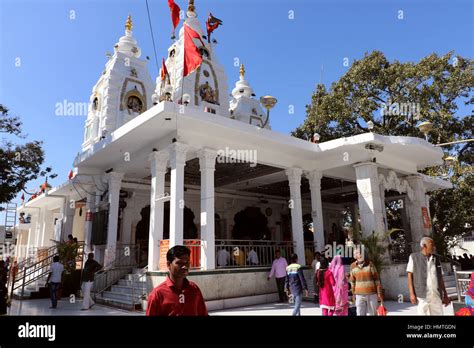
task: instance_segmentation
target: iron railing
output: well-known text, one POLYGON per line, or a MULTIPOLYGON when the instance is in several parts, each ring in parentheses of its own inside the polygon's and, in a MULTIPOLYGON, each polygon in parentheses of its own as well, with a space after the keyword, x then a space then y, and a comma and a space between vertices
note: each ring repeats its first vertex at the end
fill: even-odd
POLYGON ((469 288, 470 283, 471 279, 470 279, 472 272, 473 271, 457 271, 457 267, 453 265, 453 269, 455 278, 456 289, 459 303, 463 300, 461 299, 465 297, 466 292, 469 288))
POLYGON ((288 241, 279 242, 275 241, 231 240, 227 239, 219 239, 215 241, 216 268, 233 268, 256 267, 267 267, 271 266, 273 261, 276 250, 280 250, 281 256, 289 259, 290 255, 294 252, 295 246, 294 242, 288 241))
MULTIPOLYGON (((30 284, 48 275, 54 256, 57 255, 57 245, 56 245, 45 250, 44 256, 42 259, 30 264, 24 263, 21 269, 19 266, 17 272, 13 272, 13 276, 11 282, 11 288, 10 293, 12 298, 14 291, 21 288, 21 297, 23 299, 25 287, 30 284), (16 276, 20 274, 20 278, 16 276)), ((84 248, 85 242, 78 242, 78 247, 75 260, 77 268, 78 262, 82 267, 84 248)))
POLYGON ((143 267, 145 268, 140 269, 137 273, 133 273, 131 281, 132 291, 132 309, 136 311, 136 305, 138 304, 142 305, 142 301, 147 300, 147 296, 146 275, 148 270, 148 266, 143 267))
POLYGON ((136 244, 132 245, 125 245, 117 245, 116 256, 117 256, 113 262, 105 266, 103 270, 98 272, 94 278, 94 282, 91 291, 94 296, 94 300, 96 301, 102 293, 118 282, 121 278, 130 273, 136 267, 140 264, 140 245, 136 244))

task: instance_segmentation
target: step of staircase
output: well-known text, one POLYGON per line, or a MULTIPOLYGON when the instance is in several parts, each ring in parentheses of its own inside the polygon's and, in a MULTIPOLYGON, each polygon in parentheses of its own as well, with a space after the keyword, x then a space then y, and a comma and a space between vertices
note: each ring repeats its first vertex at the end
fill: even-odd
POLYGON ((122 309, 127 310, 129 311, 134 309, 137 310, 142 310, 142 306, 141 303, 137 303, 133 306, 130 301, 115 299, 105 298, 101 297, 96 299, 96 302, 102 305, 108 306, 110 307, 122 309))
POLYGON ((137 294, 146 293, 146 287, 139 284, 137 284, 134 286, 114 285, 112 285, 111 291, 114 292, 130 294, 137 294))
POLYGON ((141 277, 139 280, 136 274, 134 272, 133 274, 129 274, 125 275, 122 279, 131 281, 132 280, 144 282, 146 282, 146 277, 141 277))
POLYGON ((104 291, 101 295, 103 296, 100 296, 104 299, 116 300, 125 301, 130 304, 132 304, 132 300, 134 303, 139 302, 141 296, 137 295, 133 295, 133 296, 130 294, 112 291, 104 291))
MULTIPOLYGON (((133 283, 133 281, 128 279, 120 279, 117 285, 124 286, 131 286, 133 283)), ((143 281, 139 281, 145 283, 146 283, 146 280, 141 280, 143 281)))
POLYGON ((137 278, 136 273, 143 271, 137 267, 131 271, 133 272, 124 276, 115 284, 111 286, 110 290, 104 291, 96 298, 97 302, 107 306, 129 310, 134 309, 142 310, 141 299, 142 301, 142 296, 147 294, 146 277, 137 278))

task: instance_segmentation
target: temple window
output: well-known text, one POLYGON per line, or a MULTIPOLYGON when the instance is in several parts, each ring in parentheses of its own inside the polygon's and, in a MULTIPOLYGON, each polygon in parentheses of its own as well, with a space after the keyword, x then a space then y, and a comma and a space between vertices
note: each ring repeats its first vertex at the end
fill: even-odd
POLYGON ((138 97, 134 95, 133 95, 129 97, 126 104, 129 111, 140 113, 142 112, 143 108, 143 104, 142 100, 138 97))
POLYGON ((203 47, 200 47, 199 50, 203 58, 210 59, 210 57, 209 53, 207 49, 203 47))

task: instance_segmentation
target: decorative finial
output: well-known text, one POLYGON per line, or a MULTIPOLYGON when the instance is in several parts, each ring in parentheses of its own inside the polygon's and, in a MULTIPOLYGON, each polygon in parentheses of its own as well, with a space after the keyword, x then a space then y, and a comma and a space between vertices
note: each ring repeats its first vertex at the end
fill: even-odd
POLYGON ((189 0, 188 9, 189 12, 193 12, 195 11, 194 0, 189 0))
POLYGON ((243 64, 241 64, 240 67, 240 76, 243 78, 245 74, 245 68, 243 64))
POLYGON ((128 15, 125 26, 126 31, 132 31, 133 25, 131 15, 128 15))

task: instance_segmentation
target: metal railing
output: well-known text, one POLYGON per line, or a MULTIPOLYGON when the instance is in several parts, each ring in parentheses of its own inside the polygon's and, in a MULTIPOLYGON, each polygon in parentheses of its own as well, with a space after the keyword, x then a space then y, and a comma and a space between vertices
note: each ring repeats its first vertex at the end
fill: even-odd
POLYGON ((191 250, 190 259, 190 269, 193 270, 201 269, 201 253, 203 252, 202 247, 202 241, 197 239, 186 239, 183 244, 191 250))
POLYGON ((235 240, 219 239, 215 241, 216 264, 216 268, 234 268, 257 267, 270 267, 272 264, 276 250, 280 250, 281 256, 289 259, 290 255, 294 252, 295 247, 294 242, 288 241, 281 242, 273 241, 235 240))
POLYGON ((131 272, 136 267, 140 264, 140 245, 137 244, 133 245, 118 245, 116 251, 116 259, 102 270, 98 272, 94 278, 94 282, 92 286, 91 293, 93 293, 94 299, 97 302, 98 296, 115 284, 123 277, 131 272))
POLYGON ((131 287, 132 285, 132 309, 136 311, 136 305, 139 304, 141 305, 142 301, 147 300, 147 296, 146 275, 148 270, 148 266, 143 267, 140 271, 132 274, 131 287), (135 300, 136 296, 138 298, 135 300))
MULTIPOLYGON (((14 291, 21 288, 21 297, 23 299, 25 287, 30 284, 48 275, 54 256, 58 253, 56 245, 45 250, 44 256, 39 260, 31 264, 25 263, 22 267, 18 267, 16 272, 13 272, 11 283, 10 295, 13 297, 14 291), (21 276, 17 278, 17 274, 21 276)), ((79 261, 82 267, 84 247, 84 242, 78 242, 76 257, 75 256, 76 268, 79 261)))
POLYGON ((466 292, 469 288, 470 283, 471 279, 470 279, 472 272, 473 271, 457 271, 457 267, 453 265, 453 269, 455 278, 456 289, 459 303, 460 302, 461 302, 463 297, 465 297, 466 292))

